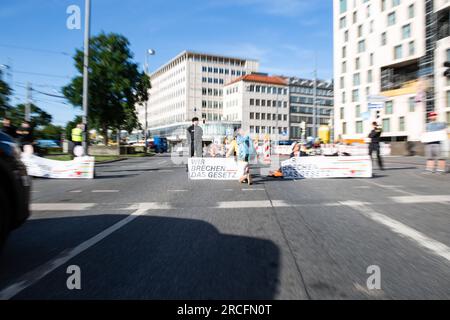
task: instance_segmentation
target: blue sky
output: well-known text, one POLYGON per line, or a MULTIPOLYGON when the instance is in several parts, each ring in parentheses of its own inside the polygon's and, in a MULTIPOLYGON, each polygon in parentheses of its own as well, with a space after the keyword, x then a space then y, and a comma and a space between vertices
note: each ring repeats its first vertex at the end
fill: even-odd
MULTIPOLYGON (((137 62, 143 64, 146 48, 153 48, 158 53, 150 59, 150 70, 154 69, 185 49, 220 54, 260 59, 262 72, 312 78, 315 52, 318 57, 318 73, 320 78, 332 79, 332 0, 136 0, 92 0, 92 35, 102 31, 121 33, 129 39, 137 62)), ((69 5, 79 5, 84 13, 84 0, 0 0, 0 64, 12 65, 12 77, 6 78, 14 82, 15 96, 12 102, 19 103, 25 100, 25 84, 29 80, 37 90, 54 94, 76 74, 71 56, 77 48, 81 48, 83 43, 83 30, 67 30, 66 25, 67 15, 66 10, 69 5), (17 49, 11 46, 40 49, 45 51, 17 49), (49 74, 56 77, 27 74, 22 72, 49 74)), ((80 112, 60 99, 34 93, 35 103, 53 115, 55 124, 63 125, 80 112)))

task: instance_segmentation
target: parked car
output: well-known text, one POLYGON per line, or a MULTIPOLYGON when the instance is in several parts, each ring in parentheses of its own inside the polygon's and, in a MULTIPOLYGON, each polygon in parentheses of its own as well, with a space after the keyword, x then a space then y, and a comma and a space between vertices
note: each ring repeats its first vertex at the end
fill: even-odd
POLYGON ((20 150, 11 137, 0 132, 0 247, 3 245, 9 233, 23 224, 30 215, 29 203, 30 199, 31 180, 27 173, 26 168, 20 159, 20 150))
POLYGON ((154 148, 156 153, 164 153, 168 152, 168 143, 166 138, 162 138, 158 136, 155 136, 153 140, 153 148, 154 148))

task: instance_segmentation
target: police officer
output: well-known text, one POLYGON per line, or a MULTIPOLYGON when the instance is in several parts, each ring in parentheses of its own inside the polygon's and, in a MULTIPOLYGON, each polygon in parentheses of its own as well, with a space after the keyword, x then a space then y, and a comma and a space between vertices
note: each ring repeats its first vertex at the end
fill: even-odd
POLYGON ((83 136, 82 124, 78 124, 75 128, 73 128, 71 133, 72 137, 72 141, 74 144, 74 146, 81 146, 82 144, 83 139, 82 134, 83 136))
POLYGON ((380 170, 384 170, 383 162, 381 157, 380 146, 380 141, 382 132, 382 128, 380 126, 379 127, 377 122, 373 122, 372 125, 373 125, 373 129, 368 136, 371 140, 369 147, 369 154, 372 160, 372 158, 373 152, 376 151, 378 163, 380 170))

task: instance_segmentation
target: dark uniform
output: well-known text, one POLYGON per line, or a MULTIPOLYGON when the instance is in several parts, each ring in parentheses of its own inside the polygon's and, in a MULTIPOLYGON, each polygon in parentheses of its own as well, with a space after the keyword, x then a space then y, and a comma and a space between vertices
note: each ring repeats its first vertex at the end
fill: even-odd
POLYGON ((11 125, 9 126, 3 126, 1 130, 3 133, 7 134, 13 138, 15 138, 17 137, 17 133, 16 132, 17 128, 15 126, 11 125))
POLYGON ((371 158, 374 151, 376 151, 379 168, 382 170, 384 170, 383 162, 381 157, 380 146, 380 140, 382 132, 382 128, 378 127, 376 128, 375 128, 370 132, 369 137, 371 140, 369 147, 369 154, 371 158))

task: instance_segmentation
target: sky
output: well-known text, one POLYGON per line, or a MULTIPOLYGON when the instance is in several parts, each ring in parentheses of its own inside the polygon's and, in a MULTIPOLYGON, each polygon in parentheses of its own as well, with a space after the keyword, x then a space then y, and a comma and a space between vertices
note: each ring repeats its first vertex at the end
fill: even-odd
MULTIPOLYGON (((154 49, 157 53, 149 59, 150 71, 154 70, 184 50, 190 50, 216 54, 259 59, 260 71, 275 74, 312 78, 316 58, 319 78, 327 80, 332 79, 333 70, 332 0, 101 0, 92 0, 92 18, 91 35, 113 32, 122 34, 129 39, 135 61, 143 67, 146 49, 154 49)), ((69 16, 66 11, 69 6, 77 4, 84 13, 84 0, 0 0, 0 64, 11 66, 6 77, 14 90, 13 104, 26 102, 26 83, 30 82, 35 90, 59 96, 61 87, 69 83, 71 78, 77 75, 72 58, 75 50, 83 48, 84 16, 80 30, 69 30, 65 24, 69 16)), ((64 125, 82 111, 62 99, 33 92, 33 102, 52 115, 56 125, 64 125)))

